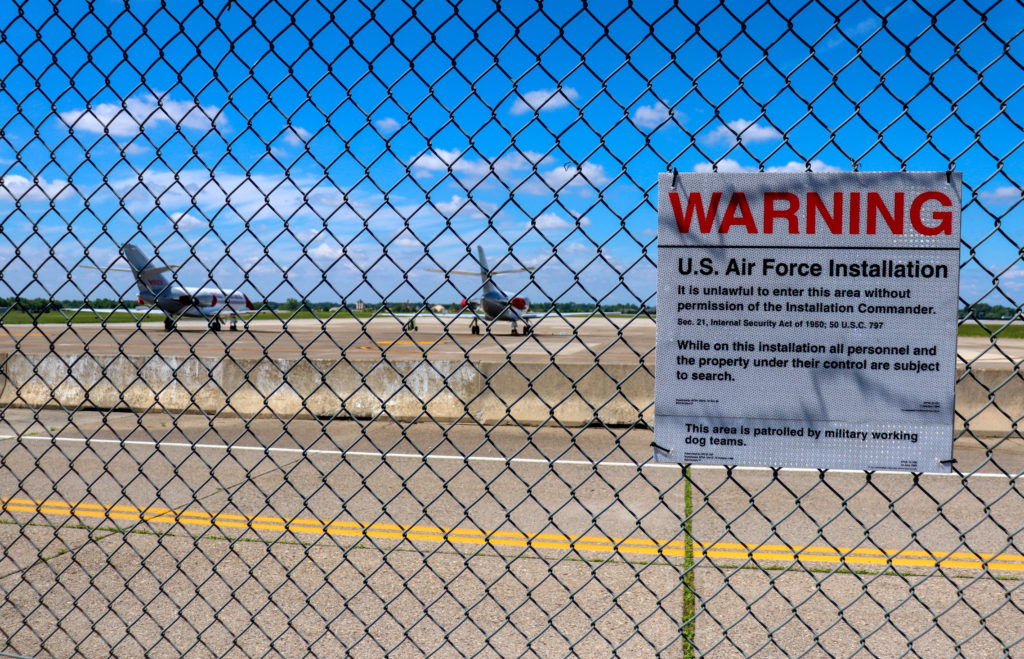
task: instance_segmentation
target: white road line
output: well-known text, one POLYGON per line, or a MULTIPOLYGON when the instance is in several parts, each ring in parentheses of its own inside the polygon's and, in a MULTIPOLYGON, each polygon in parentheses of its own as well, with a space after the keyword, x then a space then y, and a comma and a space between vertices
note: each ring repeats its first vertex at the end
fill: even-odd
MULTIPOLYGON (((511 464, 535 464, 553 466, 580 466, 605 468, 680 469, 681 464, 651 462, 643 463, 608 461, 597 462, 582 460, 561 459, 553 460, 534 458, 483 456, 467 456, 442 454, 392 453, 369 451, 326 449, 311 449, 214 444, 195 444, 184 442, 163 442, 93 438, 0 435, 0 440, 18 439, 36 441, 93 444, 104 444, 158 448, 181 448, 194 450, 239 451, 309 455, 331 455, 341 457, 360 457, 384 459, 443 460, 466 462, 489 462, 511 464)), ((995 478, 1015 480, 1024 474, 974 473, 968 478, 995 478)), ((736 466, 733 471, 771 471, 771 467, 751 466, 736 466)), ((809 468, 780 468, 782 472, 807 473, 816 473, 820 470, 809 468)), ((694 470, 726 470, 722 465, 691 465, 694 470)), ((828 469, 827 473, 844 474, 864 474, 862 470, 828 469)), ((909 472, 891 471, 874 471, 875 474, 911 476, 909 472)), ((962 478, 955 473, 945 474, 924 474, 931 477, 962 478)))

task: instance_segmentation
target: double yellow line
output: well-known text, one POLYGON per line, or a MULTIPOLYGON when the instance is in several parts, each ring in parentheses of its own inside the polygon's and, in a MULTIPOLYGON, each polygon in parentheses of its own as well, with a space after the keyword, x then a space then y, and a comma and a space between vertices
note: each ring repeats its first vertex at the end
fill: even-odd
MULTIPOLYGON (((65 501, 11 498, 0 500, 0 510, 10 513, 25 512, 54 516, 116 520, 265 531, 476 545, 480 546, 549 549, 671 557, 684 557, 686 549, 684 540, 659 540, 643 538, 618 538, 598 536, 571 536, 549 533, 528 534, 512 531, 495 531, 381 523, 364 524, 352 521, 326 521, 309 518, 285 518, 151 507, 141 508, 124 505, 106 506, 90 503, 73 504, 65 501)), ((732 562, 750 560, 837 564, 853 569, 859 566, 870 566, 881 569, 904 567, 973 569, 977 570, 1024 571, 1024 555, 963 552, 935 552, 905 549, 899 550, 821 546, 753 545, 723 542, 704 545, 694 541, 692 557, 725 560, 732 562)))

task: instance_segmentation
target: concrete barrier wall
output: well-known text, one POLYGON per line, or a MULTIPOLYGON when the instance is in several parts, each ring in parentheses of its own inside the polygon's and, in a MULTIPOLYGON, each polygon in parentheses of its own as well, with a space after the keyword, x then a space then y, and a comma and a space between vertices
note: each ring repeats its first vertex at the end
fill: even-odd
MULTIPOLYGON (((296 415, 368 419, 383 415, 403 422, 432 419, 442 422, 516 423, 531 426, 555 423, 575 427, 591 424, 626 425, 653 421, 653 364, 646 369, 625 364, 541 363, 396 360, 235 359, 207 360, 196 357, 169 357, 24 355, 3 356, 4 383, 0 406, 128 409, 138 412, 184 412, 227 413, 244 417, 275 414, 285 419, 296 415)), ((956 390, 957 425, 979 433, 1004 434, 1015 427, 1024 428, 1024 373, 1006 368, 974 368, 966 377, 961 367, 956 390)))
POLYGON ((653 420, 653 375, 641 368, 619 365, 569 364, 450 361, 392 360, 240 359, 205 360, 197 357, 160 357, 27 355, 19 353, 3 358, 4 372, 9 382, 0 395, 0 406, 120 409, 147 411, 227 413, 245 417, 275 414, 285 419, 297 414, 334 418, 373 418, 383 414, 398 420, 476 421, 484 424, 517 423, 530 426, 554 422, 576 427, 598 422, 619 426, 653 420))

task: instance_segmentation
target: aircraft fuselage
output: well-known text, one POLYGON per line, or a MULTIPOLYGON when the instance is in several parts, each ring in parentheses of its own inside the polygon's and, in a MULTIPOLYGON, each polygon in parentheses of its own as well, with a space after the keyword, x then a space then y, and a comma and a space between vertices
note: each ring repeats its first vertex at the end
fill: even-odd
POLYGON ((513 322, 526 322, 522 316, 528 309, 528 302, 522 298, 514 298, 510 301, 505 295, 498 290, 493 290, 481 296, 480 307, 488 321, 499 320, 513 322))
POLYGON ((253 311, 253 305, 243 293, 226 293, 218 289, 185 287, 177 285, 171 285, 159 291, 140 291, 138 297, 139 304, 153 306, 170 316, 202 317, 206 318, 216 316, 221 313, 232 314, 253 311))

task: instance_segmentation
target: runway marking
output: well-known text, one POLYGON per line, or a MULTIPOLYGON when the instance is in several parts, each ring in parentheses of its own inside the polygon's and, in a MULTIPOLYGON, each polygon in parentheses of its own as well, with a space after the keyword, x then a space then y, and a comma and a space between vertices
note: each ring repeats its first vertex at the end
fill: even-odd
MULTIPOLYGON (((126 505, 105 506, 92 503, 72 504, 64 500, 2 499, 2 510, 9 513, 26 512, 55 516, 114 520, 299 533, 478 545, 683 557, 686 551, 685 540, 666 540, 543 533, 530 534, 514 531, 450 528, 415 525, 409 526, 385 523, 364 524, 356 521, 328 521, 312 518, 286 518, 262 515, 251 516, 229 513, 211 513, 204 510, 180 510, 156 507, 142 508, 126 505)), ((1024 571, 1024 555, 963 552, 934 552, 923 550, 896 550, 864 548, 715 543, 709 545, 693 542, 694 558, 809 562, 897 567, 955 568, 1024 571)))
MULTIPOLYGON (((385 459, 405 459, 421 461, 429 460, 467 462, 488 462, 506 464, 531 464, 553 466, 583 466, 593 468, 663 469, 680 471, 684 465, 679 463, 604 461, 512 457, 439 454, 428 454, 348 450, 253 446, 249 445, 207 444, 180 442, 67 437, 55 437, 20 435, 0 435, 0 441, 14 439, 35 441, 127 446, 141 446, 155 449, 164 448, 181 448, 193 450, 211 450, 229 452, 257 452, 269 455, 275 453, 385 459)), ((1006 475, 999 473, 974 473, 966 475, 967 478, 997 478, 1011 481, 1024 477, 1024 472, 1006 475)), ((786 473, 818 473, 819 469, 786 467, 779 470, 786 473)), ((732 471, 772 471, 771 467, 749 466, 734 466, 732 471)), ((961 479, 965 476, 954 473, 926 473, 925 477, 961 479)), ((864 470, 838 469, 827 469, 827 474, 864 474, 864 470)), ((692 470, 726 470, 722 465, 690 465, 692 470)), ((911 477, 911 472, 878 470, 871 473, 911 477)))
POLYGON ((426 341, 398 340, 391 341, 385 340, 375 341, 374 344, 369 345, 357 346, 361 349, 371 349, 383 346, 400 345, 439 345, 445 341, 442 338, 434 341, 424 340, 426 341))

